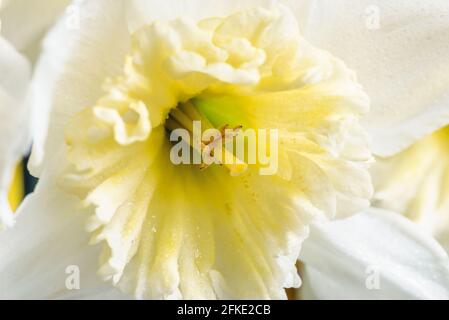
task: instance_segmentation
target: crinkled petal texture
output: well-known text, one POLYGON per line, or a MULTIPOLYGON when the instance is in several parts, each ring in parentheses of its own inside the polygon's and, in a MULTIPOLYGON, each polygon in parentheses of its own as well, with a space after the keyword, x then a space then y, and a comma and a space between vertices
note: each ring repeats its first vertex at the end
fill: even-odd
POLYGON ((97 209, 88 224, 94 242, 104 242, 100 273, 137 298, 260 298, 285 298, 284 287, 299 286, 295 265, 302 241, 307 235, 307 226, 311 219, 347 215, 366 207, 372 192, 367 166, 371 158, 364 133, 357 120, 368 110, 369 101, 353 73, 338 59, 311 46, 300 36, 295 18, 286 8, 277 6, 269 9, 257 8, 236 13, 224 18, 213 18, 197 21, 186 19, 150 23, 132 34, 130 51, 125 60, 122 74, 106 82, 104 95, 96 102, 70 119, 66 127, 67 158, 70 164, 65 170, 64 185, 97 209), (279 168, 275 175, 260 175, 257 164, 235 178, 224 167, 212 166, 203 171, 192 165, 174 165, 170 160, 170 144, 165 124, 170 111, 188 102, 217 129, 226 125, 255 129, 279 129, 279 168))
POLYGON ((320 224, 314 224, 310 231, 310 236, 304 243, 300 258, 304 263, 301 274, 303 281, 303 286, 299 292, 299 297, 305 299, 449 299, 449 258, 439 244, 430 236, 413 223, 396 213, 377 209, 370 209, 365 212, 344 220, 320 224))
POLYGON ((8 189, 10 185, 14 169, 27 147, 29 131, 28 124, 28 113, 25 107, 22 103, 28 83, 29 77, 29 65, 25 58, 16 51, 9 42, 0 37, 0 117, 1 121, 0 128, 0 229, 6 226, 12 225, 14 220, 7 198, 8 189))
POLYGON ((362 122, 373 136, 373 152, 380 156, 390 156, 406 148, 421 138, 449 123, 449 46, 449 2, 444 0, 427 1, 411 0, 384 1, 380 0, 324 0, 310 1, 282 0, 299 8, 298 13, 308 19, 304 24, 304 36, 315 45, 328 50, 345 61, 349 67, 357 72, 360 82, 366 90, 372 101, 371 111, 362 122))
POLYGON ((372 169, 376 188, 376 192, 373 205, 379 207, 396 211, 404 215, 421 226, 430 233, 435 235, 438 240, 449 250, 449 154, 448 150, 449 140, 449 127, 445 127, 419 141, 403 152, 391 158, 385 159, 380 159, 372 169))

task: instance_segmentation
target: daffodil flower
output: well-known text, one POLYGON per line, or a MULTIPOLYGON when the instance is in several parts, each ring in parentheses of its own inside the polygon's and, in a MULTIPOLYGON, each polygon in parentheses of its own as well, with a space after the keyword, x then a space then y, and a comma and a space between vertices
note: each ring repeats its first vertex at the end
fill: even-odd
POLYGON ((6 39, 0 36, 0 117, 1 121, 0 126, 0 230, 14 223, 14 218, 11 206, 8 200, 8 192, 13 177, 14 169, 29 146, 30 141, 29 136, 28 126, 29 121, 27 109, 23 102, 30 75, 29 64, 27 60, 19 53, 15 49, 6 39))
MULTIPOLYGON (((34 141, 31 168, 41 179, 35 193, 26 200, 19 212, 22 222, 0 236, 0 267, 4 280, 0 292, 8 297, 87 298, 285 298, 284 288, 300 286, 295 263, 312 224, 312 240, 306 241, 302 259, 307 264, 307 283, 314 283, 313 271, 325 264, 333 247, 353 258, 334 263, 349 275, 353 260, 363 267, 372 260, 390 267, 399 264, 407 273, 384 271, 387 276, 396 276, 384 294, 426 297, 448 297, 449 259, 436 242, 423 236, 403 219, 370 212, 339 222, 343 227, 320 223, 324 220, 349 216, 367 208, 373 191, 367 167, 373 159, 367 141, 367 131, 373 134, 375 154, 392 154, 448 119, 445 110, 404 95, 404 101, 397 102, 401 92, 390 89, 393 80, 378 83, 401 62, 404 69, 410 61, 393 59, 381 50, 399 47, 404 35, 372 36, 361 18, 361 30, 353 25, 364 11, 363 1, 356 5, 347 1, 301 1, 284 5, 254 1, 166 1, 163 5, 150 1, 74 1, 80 23, 70 26, 67 13, 46 38, 33 80, 30 98, 37 110, 50 111, 34 141), (278 129, 278 170, 272 175, 261 175, 262 161, 251 163, 228 150, 232 163, 176 165, 169 159, 173 145, 170 136, 178 128, 192 134, 194 121, 222 133, 218 139, 233 140, 244 129, 278 129), (66 277, 71 265, 79 268, 82 278, 79 291, 66 290, 66 277), (390 246, 380 257, 375 235, 402 245, 390 246), (410 121, 425 124, 409 137, 410 121), (367 53, 383 55, 378 61, 367 61, 367 53), (347 64, 359 73, 364 90, 347 64), (407 109, 407 102, 415 102, 414 114, 407 109), (414 258, 425 259, 426 271, 414 258), (404 281, 419 274, 419 281, 404 281), (401 260, 396 251, 406 249, 401 260), (368 94, 374 101, 370 112, 368 94)), ((194 152, 205 152, 210 141, 188 144, 194 152)), ((446 44, 433 52, 436 56, 447 51, 446 44)), ((417 9, 401 1, 404 11, 417 9)), ((388 6, 386 11, 401 12, 394 6, 388 6)))

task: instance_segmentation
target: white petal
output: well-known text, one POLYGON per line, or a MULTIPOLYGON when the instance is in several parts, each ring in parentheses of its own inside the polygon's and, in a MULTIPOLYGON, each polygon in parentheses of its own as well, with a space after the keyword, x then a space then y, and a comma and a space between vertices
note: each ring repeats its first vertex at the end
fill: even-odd
POLYGON ((114 298, 127 298, 111 285, 103 282, 96 274, 98 260, 99 248, 87 245, 89 236, 84 230, 86 214, 80 206, 78 199, 74 199, 61 192, 54 182, 50 182, 45 179, 39 183, 36 192, 27 198, 19 210, 19 218, 15 228, 6 231, 0 235, 0 299, 19 299, 114 298), (74 274, 69 266, 75 266, 79 268, 80 282, 80 290, 69 290, 66 286, 67 277, 74 274))
POLYGON ((365 0, 354 1, 348 0, 319 0, 306 2, 301 6, 299 16, 304 16, 303 9, 308 9, 305 33, 306 38, 315 45, 328 50, 345 61, 349 67, 358 73, 359 79, 372 99, 371 113, 366 117, 365 124, 374 137, 373 145, 375 153, 380 156, 388 156, 400 151, 425 135, 449 123, 449 23, 449 2, 444 0, 430 1, 421 1, 399 0, 395 1, 365 0))
POLYGON ((416 225, 396 213, 375 209, 371 209, 366 212, 345 220, 324 224, 317 224, 311 228, 310 238, 305 241, 301 255, 301 259, 305 265, 305 272, 302 276, 304 284, 301 292, 302 298, 333 299, 449 299, 449 259, 446 253, 434 239, 421 231, 416 225), (375 282, 377 274, 379 282, 375 282))
POLYGON ((14 220, 7 199, 7 192, 11 180, 14 167, 19 160, 21 156, 26 150, 29 142, 28 117, 29 113, 21 102, 24 95, 28 83, 29 73, 29 64, 7 41, 0 37, 0 145, 0 230, 5 226, 11 226, 14 220))
POLYGON ((12 97, 18 100, 23 97, 28 84, 30 69, 29 64, 23 56, 19 53, 16 50, 7 40, 0 36, 0 88, 1 88, 12 97))
POLYGON ((439 239, 440 244, 441 244, 448 254, 449 254, 449 234, 447 233, 439 239))
POLYGON ((448 151, 449 139, 449 126, 426 137, 406 150, 393 157, 385 159, 379 159, 371 169, 371 175, 375 177, 374 182, 376 193, 373 199, 373 206, 393 211, 401 214, 416 223, 423 229, 427 231, 443 244, 449 239, 449 155, 448 151))
POLYGON ((2 34, 19 50, 29 52, 34 46, 38 45, 46 30, 54 23, 64 10, 71 0, 42 0, 38 1, 20 0, 3 0, 0 11, 0 15, 2 22, 2 34))
POLYGON ((38 167, 44 158, 44 151, 53 154, 63 143, 63 129, 68 118, 93 103, 99 98, 105 79, 121 71, 129 43, 128 31, 123 14, 124 7, 122 1, 116 0, 100 0, 96 1, 77 1, 72 6, 72 11, 79 12, 79 21, 73 20, 71 12, 67 12, 61 19, 45 40, 42 55, 38 62, 32 84, 30 96, 30 102, 36 111, 33 115, 34 122, 34 142, 31 166, 35 175, 39 173, 38 167))
POLYGON ((197 20, 209 17, 220 16, 227 16, 233 13, 253 7, 259 6, 270 7, 277 0, 231 0, 221 1, 199 0, 167 0, 162 2, 155 0, 130 0, 129 21, 131 30, 135 30, 144 24, 157 20, 167 21, 180 17, 188 17, 197 20))

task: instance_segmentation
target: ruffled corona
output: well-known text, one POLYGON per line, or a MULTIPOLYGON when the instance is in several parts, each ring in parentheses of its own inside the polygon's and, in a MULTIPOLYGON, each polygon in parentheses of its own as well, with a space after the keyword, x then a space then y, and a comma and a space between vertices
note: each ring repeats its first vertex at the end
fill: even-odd
POLYGON ((397 211, 423 226, 428 231, 434 234, 445 243, 449 244, 447 233, 449 226, 449 157, 448 147, 449 143, 449 127, 445 127, 419 141, 403 152, 391 158, 379 162, 375 169, 376 185, 375 205, 397 211))
POLYGON ((96 210, 89 223, 94 243, 105 242, 99 273, 138 298, 285 298, 284 288, 300 285, 295 266, 301 243, 307 234, 310 219, 349 215, 368 205, 372 190, 367 166, 371 159, 364 132, 357 119, 368 110, 369 100, 353 74, 341 61, 309 44, 300 36, 295 18, 283 6, 270 11, 258 8, 234 14, 225 18, 213 18, 196 22, 181 18, 168 23, 156 22, 145 26, 132 35, 132 47, 120 78, 107 81, 104 96, 71 120, 66 131, 69 162, 66 178, 70 190, 85 199, 86 204, 95 206, 96 210), (209 128, 277 129, 278 133, 278 168, 274 175, 260 175, 260 163, 231 167, 224 165, 176 165, 169 159, 173 144, 168 137, 175 126, 190 129, 186 119, 202 121, 209 128))

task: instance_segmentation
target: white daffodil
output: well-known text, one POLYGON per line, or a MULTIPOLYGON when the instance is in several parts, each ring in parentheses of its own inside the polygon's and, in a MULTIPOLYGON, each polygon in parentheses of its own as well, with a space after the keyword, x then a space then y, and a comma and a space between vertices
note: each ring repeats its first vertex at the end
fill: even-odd
POLYGON ((422 139, 404 151, 391 158, 381 159, 373 169, 377 191, 374 200, 374 205, 400 213, 417 223, 425 230, 436 237, 449 252, 449 127, 445 127, 422 139))
POLYGON ((12 209, 8 200, 8 192, 13 175, 14 169, 29 146, 29 120, 28 113, 23 101, 30 75, 29 65, 26 59, 14 49, 12 45, 2 37, 0 37, 0 117, 1 121, 0 126, 0 230, 14 223, 14 217, 12 213, 12 209))
MULTIPOLYGON (((67 13, 46 38, 33 81, 30 98, 36 109, 49 114, 34 140, 31 169, 41 178, 37 190, 22 204, 18 226, 0 235, 0 293, 3 297, 48 298, 285 298, 284 288, 300 286, 295 264, 302 244, 312 223, 312 235, 301 256, 307 268, 306 282, 316 288, 314 275, 336 277, 337 284, 352 272, 358 281, 360 267, 383 263, 382 276, 393 278, 380 297, 449 298, 449 258, 434 240, 421 234, 401 218, 371 211, 332 225, 315 222, 348 216, 368 208, 372 190, 368 167, 372 158, 360 118, 373 137, 376 155, 391 155, 437 127, 447 123, 449 115, 437 99, 428 104, 428 90, 418 82, 428 73, 443 87, 447 65, 437 61, 448 52, 447 44, 431 38, 447 25, 447 5, 439 1, 429 7, 430 24, 419 25, 415 16, 422 13, 415 3, 383 4, 384 20, 392 34, 369 29, 363 16, 373 1, 300 1, 280 4, 275 1, 165 1, 163 5, 152 1, 91 0, 73 2, 80 23, 70 25, 67 13), (174 165, 172 135, 179 130, 195 134, 194 122, 200 122, 206 129, 221 132, 214 140, 190 141, 188 149, 203 155, 213 142, 233 140, 242 129, 277 130, 279 145, 275 152, 278 160, 276 175, 260 175, 265 161, 240 158, 237 150, 217 149, 234 161, 228 162, 208 151, 217 164, 206 163, 174 165), (404 40, 412 46, 422 35, 432 49, 405 56, 404 40), (66 281, 71 269, 80 272, 80 290, 69 291, 78 285, 66 281), (342 259, 328 260, 334 247, 342 259), (359 73, 365 92, 348 65, 359 73), (410 71, 406 79, 394 80, 391 75, 401 75, 410 71), (415 72, 417 62, 432 64, 415 72), (368 95, 374 100, 370 112, 368 95), (410 133, 410 124, 420 124, 410 133)), ((264 149, 268 144, 257 135, 258 149, 264 149)), ((322 299, 319 289, 313 295, 322 299)))

